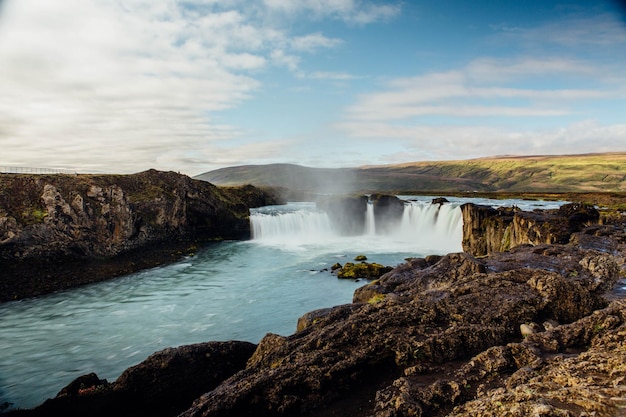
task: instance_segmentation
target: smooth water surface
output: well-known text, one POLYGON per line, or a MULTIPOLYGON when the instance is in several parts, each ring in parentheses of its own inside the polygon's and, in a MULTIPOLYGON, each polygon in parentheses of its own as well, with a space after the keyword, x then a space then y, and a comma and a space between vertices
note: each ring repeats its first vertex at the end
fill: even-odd
MULTIPOLYGON (((298 317, 312 310, 351 302, 354 289, 366 283, 338 279, 327 270, 332 264, 349 262, 358 254, 366 254, 369 261, 394 266, 402 262, 404 258, 459 251, 462 226, 459 205, 467 200, 449 198, 452 204, 438 208, 427 203, 430 199, 424 196, 406 205, 404 218, 398 229, 385 235, 377 234, 372 219, 363 236, 338 236, 329 225, 327 217, 308 202, 257 210, 252 214, 253 228, 258 231, 255 239, 247 242, 223 242, 210 245, 193 256, 171 265, 144 271, 116 279, 38 298, 0 304, 0 405, 7 401, 20 408, 34 407, 54 395, 76 377, 92 371, 112 382, 125 369, 140 362, 154 352, 167 347, 210 341, 244 340, 256 343, 268 332, 286 335, 294 333, 298 317)), ((525 203, 517 200, 510 200, 508 205, 525 203)), ((495 203, 486 199, 480 203, 495 203)))
POLYGON ((243 340, 258 342, 266 332, 272 332, 286 335, 294 332, 297 318, 310 310, 350 302, 353 291, 363 283, 341 280, 321 270, 339 258, 324 257, 305 251, 288 254, 278 248, 245 242, 223 242, 206 248, 194 256, 172 265, 145 271, 114 280, 43 297, 0 305, 0 402, 7 401, 19 407, 31 407, 54 395, 77 376, 94 371, 102 378, 113 380, 126 368, 140 362, 153 352, 171 346, 217 340, 243 340))

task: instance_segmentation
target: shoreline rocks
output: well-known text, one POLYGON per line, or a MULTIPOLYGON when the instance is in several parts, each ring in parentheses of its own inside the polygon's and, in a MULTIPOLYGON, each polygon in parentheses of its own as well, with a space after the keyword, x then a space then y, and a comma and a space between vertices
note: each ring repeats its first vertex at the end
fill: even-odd
POLYGON ((155 353, 139 364, 128 369, 112 383, 99 379, 95 373, 88 374, 78 378, 60 391, 55 398, 49 400, 32 410, 15 411, 11 414, 27 416, 126 416, 130 417, 151 416, 174 416, 188 408, 197 397, 214 388, 227 378, 244 368, 257 347, 253 343, 229 341, 230 342, 211 342, 166 349, 155 353))

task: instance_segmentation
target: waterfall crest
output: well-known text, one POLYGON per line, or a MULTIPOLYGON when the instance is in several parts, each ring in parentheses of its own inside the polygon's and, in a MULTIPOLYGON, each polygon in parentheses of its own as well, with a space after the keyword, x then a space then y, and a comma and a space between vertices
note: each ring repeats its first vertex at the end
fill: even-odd
POLYGON ((315 243, 336 236, 329 218, 325 212, 317 210, 314 203, 292 203, 287 205, 263 207, 250 212, 252 239, 270 243, 315 243))
MULTIPOLYGON (((367 204, 362 234, 350 238, 375 242, 391 251, 419 251, 428 253, 437 252, 445 253, 462 251, 462 215, 458 204, 434 204, 422 201, 406 201, 402 215, 392 226, 380 231, 376 228, 375 207, 372 203, 367 204)), ((317 209, 314 203, 291 203, 286 205, 265 207, 251 211, 252 239, 257 242, 281 245, 300 244, 318 244, 323 245, 347 238, 336 231, 327 213, 317 209)))

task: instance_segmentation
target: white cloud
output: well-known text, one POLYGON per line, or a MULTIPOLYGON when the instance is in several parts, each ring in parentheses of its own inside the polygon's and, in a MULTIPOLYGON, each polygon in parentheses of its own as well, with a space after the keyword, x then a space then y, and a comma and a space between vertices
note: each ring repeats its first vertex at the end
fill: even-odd
POLYGON ((313 79, 325 80, 342 81, 346 81, 355 79, 357 77, 351 74, 343 72, 331 72, 317 71, 308 75, 307 77, 313 79))
MULTIPOLYGON (((236 107, 254 94, 261 86, 254 76, 272 65, 285 67, 299 75, 300 54, 338 46, 343 42, 319 32, 294 36, 281 24, 268 24, 247 2, 192 0, 183 3, 173 0, 154 1, 136 0, 117 2, 98 0, 13 0, 3 4, 0 27, 0 140, 3 163, 66 167, 81 170, 127 172, 150 168, 182 169, 176 166, 162 166, 169 161, 196 160, 185 155, 192 153, 203 155, 234 150, 227 144, 243 134, 238 128, 217 123, 215 112, 236 107)), ((352 2, 330 1, 325 4, 336 13, 350 12, 356 7, 352 2)), ((306 7, 318 8, 317 2, 308 2, 306 7)))
POLYGON ((601 88, 580 88, 575 84, 568 88, 537 87, 543 78, 557 76, 564 78, 571 76, 578 77, 584 76, 595 83, 606 76, 608 80, 612 76, 603 68, 567 59, 547 58, 523 58, 514 60, 479 59, 459 70, 394 79, 387 82, 383 91, 365 94, 359 97, 358 102, 347 109, 345 116, 348 121, 387 121, 410 120, 416 117, 432 115, 454 117, 506 116, 511 117, 541 117, 567 115, 573 112, 572 105, 577 102, 596 99, 618 98, 623 96, 624 90, 618 83, 601 88), (520 81, 533 80, 534 87, 519 87, 520 81))
POLYGON ((291 41, 291 47, 296 50, 303 51, 313 51, 319 48, 332 48, 339 45, 344 42, 340 39, 334 38, 329 38, 318 32, 319 33, 315 33, 295 38, 291 41))
POLYGON ((393 153, 380 156, 387 163, 396 163, 428 159, 432 160, 463 159, 497 155, 568 154, 616 151, 615 144, 626 144, 626 124, 602 125, 592 120, 586 120, 561 127, 542 129, 509 129, 490 126, 454 125, 435 125, 403 126, 380 123, 344 123, 337 127, 342 129, 349 134, 364 139, 384 139, 391 142, 400 142, 405 150, 401 153, 393 153))
POLYGON ((351 12, 356 6, 355 1, 353 0, 264 0, 264 4, 271 9, 279 10, 285 12, 292 13, 309 12, 313 12, 320 15, 333 15, 337 13, 344 14, 351 12))
POLYGON ((271 58, 274 64, 278 66, 287 67, 290 71, 294 72, 298 70, 300 59, 298 56, 289 54, 282 50, 275 50, 271 52, 271 58))
POLYGON ((514 27, 504 24, 496 25, 492 27, 500 36, 503 34, 535 44, 558 44, 571 47, 592 46, 605 46, 626 44, 626 30, 623 22, 615 14, 608 14, 581 17, 575 16, 565 19, 550 22, 544 25, 536 27, 514 27))
POLYGON ((543 57, 537 56, 524 56, 526 57, 504 58, 500 58, 484 57, 473 60, 465 69, 465 74, 473 80, 481 82, 498 82, 531 78, 532 77, 555 75, 563 75, 581 77, 593 77, 598 74, 598 66, 589 62, 575 59, 552 56, 543 57))
POLYGON ((308 13, 318 18, 331 17, 339 19, 351 23, 364 25, 380 21, 387 21, 399 15, 401 11, 401 3, 381 5, 362 0, 264 0, 264 3, 269 9, 289 14, 301 14, 308 13))
POLYGON ((348 20, 358 24, 367 24, 378 21, 387 21, 397 16, 401 11, 401 7, 398 5, 369 5, 355 12, 348 20))

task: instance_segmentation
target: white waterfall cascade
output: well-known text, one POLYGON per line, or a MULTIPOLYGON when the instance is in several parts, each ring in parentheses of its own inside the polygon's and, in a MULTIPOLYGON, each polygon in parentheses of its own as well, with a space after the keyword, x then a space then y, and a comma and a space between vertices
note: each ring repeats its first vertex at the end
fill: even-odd
POLYGON ((441 204, 434 204, 419 202, 411 202, 405 205, 402 220, 395 233, 402 237, 403 240, 420 242, 420 247, 432 249, 439 251, 452 252, 458 252, 462 251, 463 228, 462 213, 459 205, 455 205, 447 203, 441 204))
POLYGON ((252 239, 259 243, 284 246, 303 245, 327 245, 334 244, 341 240, 352 240, 356 239, 374 244, 380 249, 391 252, 399 252, 416 251, 426 253, 445 253, 462 251, 462 215, 458 204, 432 204, 428 201, 406 201, 402 218, 398 222, 395 228, 387 228, 386 232, 377 233, 374 214, 375 206, 368 203, 365 217, 364 232, 362 236, 350 237, 341 236, 334 230, 329 216, 324 212, 315 208, 315 203, 292 203, 282 206, 271 206, 253 210, 251 214, 252 239))
POLYGON ((374 211, 374 207, 373 203, 369 202, 368 202, 366 210, 365 225, 365 234, 369 236, 372 236, 376 234, 376 229, 374 211))
POLYGON ((263 243, 276 244, 297 244, 318 243, 337 236, 333 230, 329 216, 325 212, 316 209, 315 203, 290 203, 286 205, 262 207, 251 212, 251 224, 252 238, 263 243))

